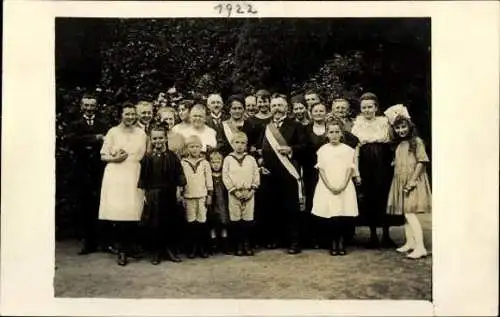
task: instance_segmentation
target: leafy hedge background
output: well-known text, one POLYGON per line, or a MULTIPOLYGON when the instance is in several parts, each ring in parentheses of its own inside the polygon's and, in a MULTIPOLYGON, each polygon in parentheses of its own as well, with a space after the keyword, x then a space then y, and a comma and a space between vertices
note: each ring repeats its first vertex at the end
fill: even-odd
POLYGON ((115 105, 125 100, 153 99, 173 85, 181 92, 192 91, 203 94, 219 90, 223 96, 237 92, 249 93, 261 88, 287 93, 307 89, 317 89, 328 104, 335 95, 345 95, 353 100, 352 110, 357 111, 356 98, 364 91, 373 91, 379 96, 382 110, 392 104, 403 103, 407 105, 431 153, 431 80, 430 19, 421 18, 305 19, 126 19, 56 18, 56 48, 55 53, 57 94, 56 99, 57 123, 56 150, 56 237, 62 238, 75 236, 74 205, 78 203, 75 199, 70 183, 72 168, 72 154, 66 144, 67 124, 77 116, 79 111, 78 101, 84 89, 98 92, 101 113, 111 126, 119 121, 115 105))

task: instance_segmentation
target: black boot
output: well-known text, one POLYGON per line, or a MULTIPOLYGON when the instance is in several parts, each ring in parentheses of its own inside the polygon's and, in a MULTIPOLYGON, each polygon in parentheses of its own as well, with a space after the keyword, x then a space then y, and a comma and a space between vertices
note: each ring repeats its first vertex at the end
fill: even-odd
POLYGON ((339 254, 339 243, 340 229, 339 222, 337 217, 336 217, 329 219, 329 231, 331 235, 331 240, 330 255, 334 256, 338 256, 339 254))
POLYGON ((338 239, 335 237, 334 239, 333 237, 330 248, 330 252, 329 252, 331 256, 335 256, 339 255, 338 250, 339 252, 339 246, 338 239))
POLYGON ((252 223, 249 221, 242 221, 242 230, 243 250, 243 254, 247 256, 254 256, 254 252, 253 247, 250 241, 250 237, 251 227, 252 223))
POLYGON ((219 245, 217 237, 212 237, 211 235, 210 240, 210 254, 213 255, 217 254, 219 251, 219 245))
POLYGON ((301 249, 298 243, 299 242, 292 242, 289 249, 288 250, 288 254, 294 255, 297 254, 301 253, 301 249))
POLYGON ((347 255, 346 254, 346 252, 344 239, 344 235, 342 235, 339 237, 338 248, 337 254, 341 256, 347 255))
POLYGON ((125 252, 119 252, 118 255, 117 259, 117 263, 118 265, 123 266, 127 265, 128 261, 127 257, 125 252))
POLYGON ((165 251, 166 253, 166 258, 170 261, 176 263, 182 262, 182 261, 178 255, 175 249, 176 248, 167 247, 165 251))
POLYGON ((242 230, 241 221, 236 221, 232 223, 233 233, 233 239, 235 247, 235 255, 237 256, 241 256, 244 254, 243 247, 242 234, 242 230))
POLYGON ((196 230, 197 222, 187 223, 188 239, 187 252, 186 256, 190 259, 194 259, 196 257, 197 245, 197 238, 196 234, 197 234, 196 230))
POLYGON ((151 264, 156 265, 160 264, 161 263, 160 254, 158 251, 155 251, 152 256, 151 260, 151 264))
POLYGON ((222 237, 220 240, 220 247, 223 254, 227 255, 231 254, 231 251, 229 239, 228 237, 222 237))
POLYGON ((207 230, 207 225, 204 223, 199 223, 198 226, 198 231, 197 240, 198 242, 199 254, 201 258, 207 258, 209 257, 208 248, 208 240, 209 236, 207 230))
POLYGON ((370 227, 370 239, 367 246, 368 249, 376 249, 380 247, 380 244, 378 236, 376 227, 370 227))

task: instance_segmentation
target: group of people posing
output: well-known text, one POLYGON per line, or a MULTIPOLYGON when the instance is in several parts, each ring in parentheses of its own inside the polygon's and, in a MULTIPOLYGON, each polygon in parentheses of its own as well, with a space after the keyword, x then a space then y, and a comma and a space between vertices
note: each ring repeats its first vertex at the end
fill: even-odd
POLYGON ((143 100, 135 104, 127 102, 121 106, 121 123, 108 129, 99 117, 97 99, 88 93, 81 98, 82 116, 71 125, 68 137, 76 157, 74 185, 79 191, 84 243, 80 255, 97 251, 99 246, 117 253, 117 264, 126 265, 130 257, 136 256, 137 246, 151 254, 151 263, 158 264, 165 258, 176 263, 182 261, 179 255, 182 249, 188 258, 207 257, 218 252, 240 256, 253 256, 255 248, 287 248, 289 254, 298 254, 305 248, 327 248, 332 256, 346 255, 346 245, 351 243, 357 226, 368 226, 370 230, 369 248, 396 247, 389 234, 389 227, 405 225, 406 243, 395 250, 415 259, 427 256, 421 225, 415 214, 431 211, 431 192, 425 166, 429 161, 423 141, 419 138, 406 108, 402 105, 392 106, 380 116, 378 100, 374 93, 365 93, 359 99, 360 113, 354 120, 350 116, 350 102, 343 98, 334 99, 330 108, 313 91, 291 97, 262 90, 250 96, 231 95, 224 103, 220 94, 211 94, 202 102, 182 99, 175 108, 143 100), (378 237, 377 228, 382 228, 382 239, 378 237))

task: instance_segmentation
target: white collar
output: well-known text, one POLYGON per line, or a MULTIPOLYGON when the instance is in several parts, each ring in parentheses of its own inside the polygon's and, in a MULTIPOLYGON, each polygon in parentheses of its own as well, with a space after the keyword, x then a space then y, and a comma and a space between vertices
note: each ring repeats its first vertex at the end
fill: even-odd
POLYGON ((211 117, 215 119, 220 119, 222 115, 222 111, 221 113, 220 111, 218 115, 216 115, 213 113, 211 113, 211 117))

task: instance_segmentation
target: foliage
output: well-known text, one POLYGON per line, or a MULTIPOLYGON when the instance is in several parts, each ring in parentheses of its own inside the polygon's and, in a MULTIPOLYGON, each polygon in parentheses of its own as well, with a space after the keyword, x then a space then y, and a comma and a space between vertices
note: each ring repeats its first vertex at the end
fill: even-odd
POLYGON ((350 52, 345 55, 335 54, 333 58, 326 61, 317 73, 313 74, 308 81, 304 84, 303 88, 307 90, 312 90, 318 92, 329 104, 333 99, 341 97, 353 100, 359 96, 363 89, 360 83, 359 78, 363 75, 362 66, 362 53, 358 51, 354 52, 350 52))

